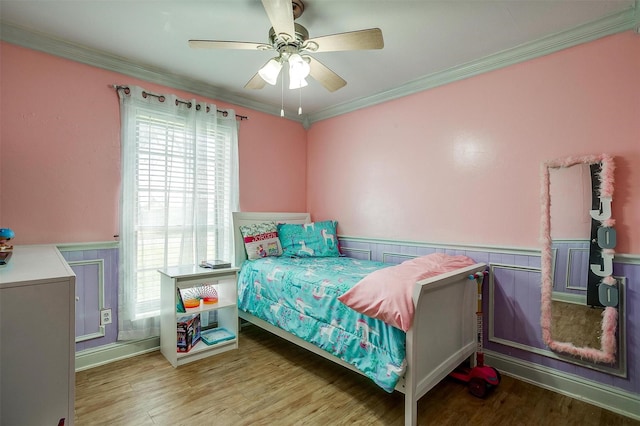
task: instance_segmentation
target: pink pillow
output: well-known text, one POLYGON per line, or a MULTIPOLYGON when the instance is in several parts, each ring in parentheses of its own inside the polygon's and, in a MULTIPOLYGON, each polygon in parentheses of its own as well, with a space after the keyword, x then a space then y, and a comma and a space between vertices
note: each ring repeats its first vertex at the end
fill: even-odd
POLYGON ((441 253, 435 253, 406 261, 400 264, 375 271, 367 276, 337 299, 356 311, 373 318, 379 319, 406 332, 411 327, 414 314, 414 307, 412 297, 413 289, 416 282, 437 275, 457 269, 475 264, 471 258, 463 255, 449 255, 441 253))

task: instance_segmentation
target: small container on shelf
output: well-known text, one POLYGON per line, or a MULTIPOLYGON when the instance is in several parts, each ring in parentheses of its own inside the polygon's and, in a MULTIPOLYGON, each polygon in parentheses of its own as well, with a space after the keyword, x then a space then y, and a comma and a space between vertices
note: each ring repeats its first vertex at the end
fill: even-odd
POLYGON ((220 328, 215 328, 202 332, 201 338, 204 343, 208 345, 214 345, 221 342, 229 340, 233 340, 236 336, 225 328, 219 327, 220 328))

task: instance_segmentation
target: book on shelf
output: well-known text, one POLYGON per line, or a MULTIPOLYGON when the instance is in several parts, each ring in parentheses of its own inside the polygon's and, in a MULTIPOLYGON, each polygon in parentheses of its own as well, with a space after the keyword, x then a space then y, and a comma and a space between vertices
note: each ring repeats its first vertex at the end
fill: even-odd
POLYGON ((231 267, 231 263, 223 260, 204 260, 200 263, 200 267, 214 269, 218 269, 229 268, 231 267))
POLYGON ((176 287, 177 299, 176 305, 176 309, 178 313, 186 313, 185 305, 184 304, 180 289, 176 287))

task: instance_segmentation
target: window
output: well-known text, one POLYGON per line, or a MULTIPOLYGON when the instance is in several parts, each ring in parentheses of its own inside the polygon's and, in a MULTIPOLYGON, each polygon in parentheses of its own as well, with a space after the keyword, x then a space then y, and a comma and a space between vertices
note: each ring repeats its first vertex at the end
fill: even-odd
POLYGON ((145 333, 138 333, 138 321, 159 316, 160 303, 160 276, 158 269, 187 264, 196 264, 205 259, 233 259, 232 211, 237 210, 238 189, 237 164, 237 124, 234 114, 228 114, 229 118, 219 117, 214 106, 181 101, 169 96, 154 96, 132 87, 129 96, 119 91, 123 105, 123 131, 121 241, 121 300, 124 323, 120 324, 119 338, 137 338, 157 334, 157 324, 143 326, 145 333))

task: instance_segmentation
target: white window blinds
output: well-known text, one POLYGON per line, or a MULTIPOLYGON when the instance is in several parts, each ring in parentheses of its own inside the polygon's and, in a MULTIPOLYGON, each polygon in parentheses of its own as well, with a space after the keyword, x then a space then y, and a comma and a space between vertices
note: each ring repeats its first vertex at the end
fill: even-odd
POLYGON ((187 103, 167 95, 161 103, 156 95, 137 96, 137 88, 132 88, 128 96, 120 94, 127 117, 123 121, 123 161, 121 243, 121 283, 123 290, 120 299, 124 306, 122 322, 119 339, 138 338, 158 334, 157 320, 144 320, 159 316, 160 298, 160 276, 157 269, 186 264, 195 264, 204 259, 232 259, 233 251, 232 213, 238 206, 237 147, 237 124, 233 113, 228 114, 229 118, 219 117, 214 106, 201 104, 198 109, 195 101, 187 103))

